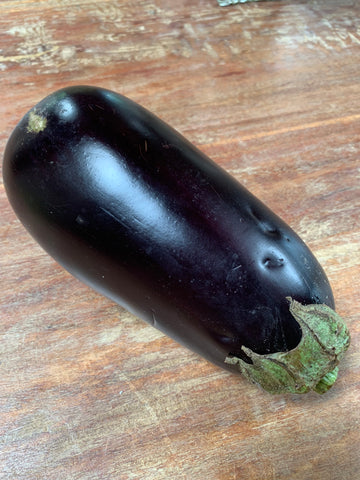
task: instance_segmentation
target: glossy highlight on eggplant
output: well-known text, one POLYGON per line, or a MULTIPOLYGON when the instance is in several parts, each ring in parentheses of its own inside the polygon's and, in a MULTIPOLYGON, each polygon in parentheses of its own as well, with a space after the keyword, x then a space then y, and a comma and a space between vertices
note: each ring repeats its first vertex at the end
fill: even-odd
POLYGON ((321 393, 332 385, 338 363, 349 345, 349 334, 342 320, 334 311, 333 295, 325 273, 309 249, 290 227, 223 169, 156 116, 124 96, 98 87, 76 86, 62 89, 48 96, 27 113, 12 133, 5 150, 3 175, 8 198, 17 216, 37 242, 58 262, 79 279, 215 364, 234 372, 242 374, 272 393, 304 393, 312 389, 321 393))

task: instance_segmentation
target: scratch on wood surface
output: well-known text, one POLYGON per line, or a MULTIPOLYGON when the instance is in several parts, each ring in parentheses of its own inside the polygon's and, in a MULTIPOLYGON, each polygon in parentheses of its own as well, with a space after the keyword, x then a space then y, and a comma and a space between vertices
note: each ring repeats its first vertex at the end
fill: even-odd
MULTIPOLYGON (((134 331, 132 330, 127 330, 125 323, 126 319, 126 315, 124 315, 124 320, 122 317, 121 323, 111 328, 106 329, 100 333, 96 342, 97 346, 108 345, 119 341, 125 337, 129 340, 136 343, 149 343, 157 340, 163 337, 164 335, 162 332, 156 329, 145 324, 134 331)), ((129 315, 130 324, 135 322, 129 315)))
POLYGON ((6 32, 13 36, 22 38, 24 40, 18 48, 20 50, 24 53, 32 52, 35 53, 41 48, 43 48, 48 44, 53 42, 52 36, 50 32, 46 27, 46 21, 37 21, 29 23, 18 25, 12 27, 6 32))
POLYGON ((133 384, 130 378, 126 374, 125 372, 122 372, 121 376, 124 381, 128 384, 129 388, 134 394, 138 399, 148 413, 151 420, 154 425, 158 425, 159 430, 161 431, 163 435, 167 445, 167 447, 171 455, 176 455, 177 451, 173 446, 170 436, 163 424, 161 420, 161 415, 158 415, 156 411, 151 404, 151 396, 149 401, 148 394, 146 390, 138 390, 133 384))
POLYGON ((236 138, 230 139, 227 138, 206 144, 206 146, 215 146, 237 142, 242 141, 246 141, 283 134, 305 130, 309 129, 326 127, 331 125, 346 124, 352 123, 360 119, 360 114, 356 114, 348 116, 335 118, 319 121, 313 122, 276 129, 263 132, 256 132, 251 134, 245 135, 240 136, 236 138))
MULTIPOLYGON (((37 20, 13 26, 5 32, 18 39, 15 48, 16 54, 1 55, 0 60, 3 71, 6 67, 6 63, 18 63, 33 64, 40 61, 43 66, 48 67, 53 66, 55 56, 61 56, 62 48, 58 45, 58 41, 54 40, 51 30, 46 25, 45 20, 37 20)), ((65 59, 69 52, 65 51, 65 59)))
MULTIPOLYGON (((343 241, 333 245, 328 245, 322 249, 317 249, 317 255, 323 265, 327 264, 326 265, 330 272, 330 265, 331 267, 331 273, 335 275, 335 272, 343 270, 345 268, 350 271, 354 263, 354 258, 359 258, 360 254, 360 248, 359 243, 356 238, 354 239, 348 235, 347 242, 343 241)), ((344 234, 342 234, 342 238, 344 238, 344 234)))
POLYGON ((22 62, 28 60, 30 60, 54 53, 59 50, 59 47, 54 47, 49 50, 36 52, 37 53, 28 53, 16 55, 4 56, 0 55, 0 61, 3 62, 22 62))

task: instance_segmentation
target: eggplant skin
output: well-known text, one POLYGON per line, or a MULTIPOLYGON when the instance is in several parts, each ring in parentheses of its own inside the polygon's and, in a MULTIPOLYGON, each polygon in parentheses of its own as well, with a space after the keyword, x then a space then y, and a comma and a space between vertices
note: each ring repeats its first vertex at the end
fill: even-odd
POLYGON ((244 357, 243 346, 259 354, 289 351, 297 346, 301 339, 301 328, 289 311, 288 296, 303 304, 325 304, 334 309, 334 299, 325 273, 309 249, 290 227, 224 170, 152 113, 125 97, 111 91, 91 86, 75 86, 62 89, 48 96, 27 113, 14 130, 6 147, 3 172, 5 187, 10 202, 18 217, 30 233, 53 258, 79 279, 212 362, 231 371, 238 371, 236 366, 223 362, 230 355, 244 357))

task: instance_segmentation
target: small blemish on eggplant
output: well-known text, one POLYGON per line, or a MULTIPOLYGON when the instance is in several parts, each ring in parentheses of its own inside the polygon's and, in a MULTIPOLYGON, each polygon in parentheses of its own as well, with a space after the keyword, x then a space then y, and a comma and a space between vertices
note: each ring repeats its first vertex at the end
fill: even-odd
POLYGON ((249 212, 251 216, 256 222, 258 226, 264 234, 265 234, 274 238, 280 238, 282 235, 279 229, 273 225, 273 224, 268 221, 263 219, 259 213, 252 207, 249 207, 249 212))
POLYGON ((320 297, 317 295, 313 295, 312 298, 315 304, 320 304, 321 302, 320 297))
POLYGON ((89 221, 81 215, 80 214, 76 217, 75 222, 78 224, 82 226, 87 226, 89 223, 89 221))
POLYGON ((280 237, 281 235, 280 231, 276 228, 270 225, 264 225, 263 227, 264 232, 274 237, 280 237))
POLYGON ((34 110, 29 113, 28 125, 27 126, 27 131, 30 133, 38 133, 42 131, 46 128, 47 122, 47 121, 46 117, 36 114, 34 110))
POLYGON ((283 267, 284 265, 284 259, 282 258, 278 258, 267 256, 263 259, 263 261, 262 262, 265 268, 271 269, 283 267))

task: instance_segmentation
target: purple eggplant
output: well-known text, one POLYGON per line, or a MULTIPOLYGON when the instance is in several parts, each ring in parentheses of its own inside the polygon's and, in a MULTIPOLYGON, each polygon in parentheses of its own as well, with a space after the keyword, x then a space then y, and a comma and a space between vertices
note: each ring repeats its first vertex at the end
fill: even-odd
POLYGON ((338 363, 349 345, 349 333, 341 318, 335 313, 333 295, 325 273, 309 249, 290 227, 224 170, 156 116, 124 96, 98 87, 76 86, 60 90, 48 96, 28 112, 16 127, 7 144, 3 169, 4 183, 9 200, 17 216, 31 234, 50 255, 76 277, 210 361, 233 372, 241 373, 270 392, 302 393, 312 390, 322 393, 332 385, 336 377, 338 363))

